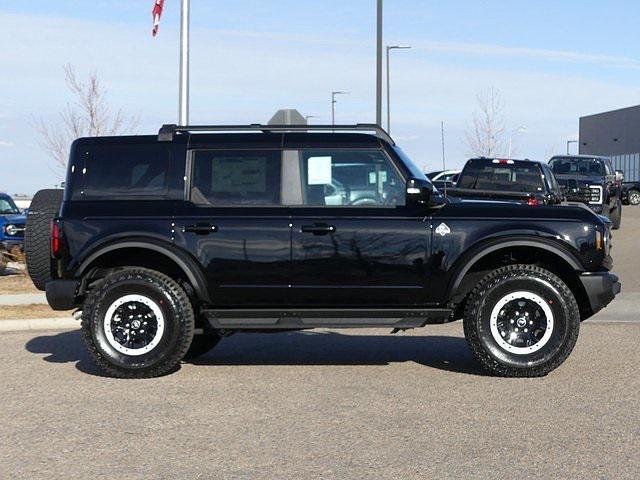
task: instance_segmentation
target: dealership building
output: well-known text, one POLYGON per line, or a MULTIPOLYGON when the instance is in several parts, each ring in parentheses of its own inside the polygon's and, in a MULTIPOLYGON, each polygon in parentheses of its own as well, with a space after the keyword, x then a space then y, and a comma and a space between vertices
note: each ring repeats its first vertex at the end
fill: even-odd
POLYGON ((626 181, 640 181, 640 106, 633 107, 587 116, 580 118, 579 149, 580 154, 591 155, 603 155, 611 158, 615 168, 624 172, 626 181))

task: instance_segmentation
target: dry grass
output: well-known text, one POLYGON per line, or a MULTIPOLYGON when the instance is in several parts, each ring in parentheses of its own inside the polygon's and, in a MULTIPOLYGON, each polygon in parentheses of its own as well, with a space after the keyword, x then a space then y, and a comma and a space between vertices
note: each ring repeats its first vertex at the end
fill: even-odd
POLYGON ((0 276, 0 295, 13 294, 41 293, 35 288, 28 275, 21 273, 0 276))
POLYGON ((28 319, 53 318, 69 318, 73 314, 70 311, 66 312, 53 311, 48 305, 22 305, 18 306, 0 306, 0 321, 5 320, 28 319))

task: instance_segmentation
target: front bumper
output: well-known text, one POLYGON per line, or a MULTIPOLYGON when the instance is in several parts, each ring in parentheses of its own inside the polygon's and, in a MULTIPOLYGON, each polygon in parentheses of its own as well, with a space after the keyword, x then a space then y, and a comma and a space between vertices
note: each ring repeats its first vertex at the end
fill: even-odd
POLYGON ((46 298, 48 303, 53 310, 60 311, 65 311, 74 309, 77 305, 76 300, 79 288, 79 282, 75 280, 71 280, 57 279, 46 283, 46 298))
POLYGON ((592 312, 594 314, 601 310, 609 304, 621 290, 621 283, 616 275, 606 272, 588 272, 580 275, 580 279, 584 287, 587 294, 592 312))

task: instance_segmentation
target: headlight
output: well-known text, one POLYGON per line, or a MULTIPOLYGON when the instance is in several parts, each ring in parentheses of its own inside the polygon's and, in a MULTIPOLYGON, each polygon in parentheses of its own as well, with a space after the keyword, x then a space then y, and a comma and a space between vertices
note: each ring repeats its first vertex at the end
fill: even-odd
POLYGON ((589 201, 590 204, 599 204, 603 203, 603 187, 599 186, 590 186, 589 188, 590 192, 589 201))

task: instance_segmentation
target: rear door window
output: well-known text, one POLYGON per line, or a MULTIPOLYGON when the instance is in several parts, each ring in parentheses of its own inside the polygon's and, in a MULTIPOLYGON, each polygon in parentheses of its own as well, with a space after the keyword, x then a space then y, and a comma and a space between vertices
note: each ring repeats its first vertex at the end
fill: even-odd
POLYGON ((143 197, 156 198, 164 198, 168 192, 168 175, 170 156, 168 148, 162 145, 142 145, 122 146, 101 145, 95 146, 83 147, 84 159, 82 163, 80 198, 94 199, 107 198, 118 200, 143 197))
POLYGON ((282 152, 278 150, 230 150, 226 151, 194 151, 192 155, 192 183, 190 195, 192 201, 197 204, 206 205, 241 206, 274 206, 281 205, 282 161, 282 152))

